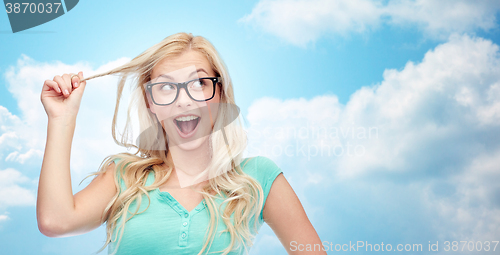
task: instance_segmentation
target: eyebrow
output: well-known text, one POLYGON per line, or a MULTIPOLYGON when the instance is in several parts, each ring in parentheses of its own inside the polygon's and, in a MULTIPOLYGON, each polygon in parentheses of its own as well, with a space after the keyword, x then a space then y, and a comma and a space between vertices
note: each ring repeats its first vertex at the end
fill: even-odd
MULTIPOLYGON (((202 68, 201 68, 197 69, 198 70, 192 72, 188 77, 190 77, 195 74, 201 71, 206 73, 208 76, 208 73, 202 68)), ((168 79, 175 80, 172 77, 166 74, 162 74, 160 75, 156 78, 163 77, 168 79)))

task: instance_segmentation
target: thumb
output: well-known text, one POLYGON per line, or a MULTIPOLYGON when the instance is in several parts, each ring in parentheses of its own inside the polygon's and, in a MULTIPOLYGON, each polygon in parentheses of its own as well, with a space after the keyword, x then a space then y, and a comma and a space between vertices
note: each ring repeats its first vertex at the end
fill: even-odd
MULTIPOLYGON (((84 91, 86 86, 86 81, 82 81, 84 82, 79 82, 78 87, 76 88, 74 88, 74 92, 76 92, 82 94, 83 94, 84 91)), ((81 70, 78 74, 78 76, 79 80, 83 80, 84 79, 83 74, 83 73, 81 70)))

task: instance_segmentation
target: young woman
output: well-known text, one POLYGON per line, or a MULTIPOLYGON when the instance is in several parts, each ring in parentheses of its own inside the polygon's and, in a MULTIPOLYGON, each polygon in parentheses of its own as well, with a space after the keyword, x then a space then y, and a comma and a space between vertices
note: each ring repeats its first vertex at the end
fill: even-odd
POLYGON ((108 72, 84 78, 81 71, 78 75, 66 74, 44 82, 41 99, 48 117, 47 142, 39 182, 37 205, 37 218, 40 231, 48 237, 62 237, 78 235, 91 231, 106 222, 107 240, 101 251, 108 245, 108 254, 241 254, 247 251, 264 221, 271 227, 289 254, 326 254, 321 248, 320 239, 307 217, 301 204, 279 167, 266 157, 242 158, 246 143, 246 136, 239 119, 234 99, 232 83, 224 63, 211 43, 203 37, 179 32, 166 38, 127 63, 108 72), (73 196, 70 178, 70 151, 79 105, 88 80, 111 74, 121 74, 112 128, 114 140, 122 146, 137 148, 136 154, 122 153, 109 156, 104 160, 91 184, 73 196), (122 137, 118 140, 115 133, 119 103, 125 82, 128 76, 135 76, 133 102, 129 107, 127 122, 122 137), (141 134, 135 144, 128 141, 128 132, 132 124, 140 125, 141 134), (138 123, 131 123, 132 107, 136 107, 138 123))

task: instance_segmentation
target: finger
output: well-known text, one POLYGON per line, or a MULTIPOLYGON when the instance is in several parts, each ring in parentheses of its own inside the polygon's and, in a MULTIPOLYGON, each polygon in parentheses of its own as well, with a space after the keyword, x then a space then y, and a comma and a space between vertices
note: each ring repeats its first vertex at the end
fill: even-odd
POLYGON ((72 77, 76 74, 72 73, 68 73, 68 74, 63 75, 63 78, 66 82, 67 80, 68 89, 70 93, 73 91, 74 87, 73 83, 75 78, 76 77, 72 77))
POLYGON ((58 85, 58 83, 52 80, 46 80, 44 83, 44 85, 48 87, 50 91, 50 89, 52 89, 58 93, 61 93, 62 92, 58 85))
POLYGON ((84 77, 83 73, 81 70, 78 74, 79 78, 80 78, 79 82, 79 86, 82 85, 86 85, 86 81, 82 81, 84 82, 80 81, 84 79, 84 77))
MULTIPOLYGON (((70 78, 72 74, 63 74, 62 77, 64 81, 65 88, 68 92, 68 97, 70 93, 71 95, 71 93, 73 89, 73 87, 71 83, 71 79, 70 78)), ((63 90, 64 92, 64 89, 63 90)))
POLYGON ((59 90, 60 92, 64 97, 63 86, 62 84, 65 82, 62 79, 62 77, 58 75, 56 75, 53 79, 53 81, 57 83, 58 92, 59 90))
POLYGON ((73 88, 77 88, 79 86, 80 80, 80 75, 76 76, 73 76, 73 74, 71 75, 72 79, 71 77, 71 83, 73 87, 73 88))
POLYGON ((83 95, 84 91, 86 87, 86 81, 80 81, 84 79, 83 74, 83 72, 80 72, 79 71, 78 76, 80 80, 79 81, 79 85, 78 89, 75 89, 75 92, 81 93, 78 95, 83 95))
POLYGON ((70 93, 69 94, 68 86, 67 86, 65 81, 64 78, 58 75, 58 76, 55 77, 54 80, 55 81, 57 82, 62 92, 65 97, 68 97, 70 93))

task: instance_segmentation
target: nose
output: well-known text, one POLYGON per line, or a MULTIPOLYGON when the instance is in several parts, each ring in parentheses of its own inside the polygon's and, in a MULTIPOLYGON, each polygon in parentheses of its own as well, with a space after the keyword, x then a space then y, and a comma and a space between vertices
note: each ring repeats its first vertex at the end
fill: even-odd
POLYGON ((192 100, 187 93, 187 92, 186 88, 181 88, 179 92, 178 98, 177 99, 175 103, 178 107, 189 106, 192 104, 192 100))

